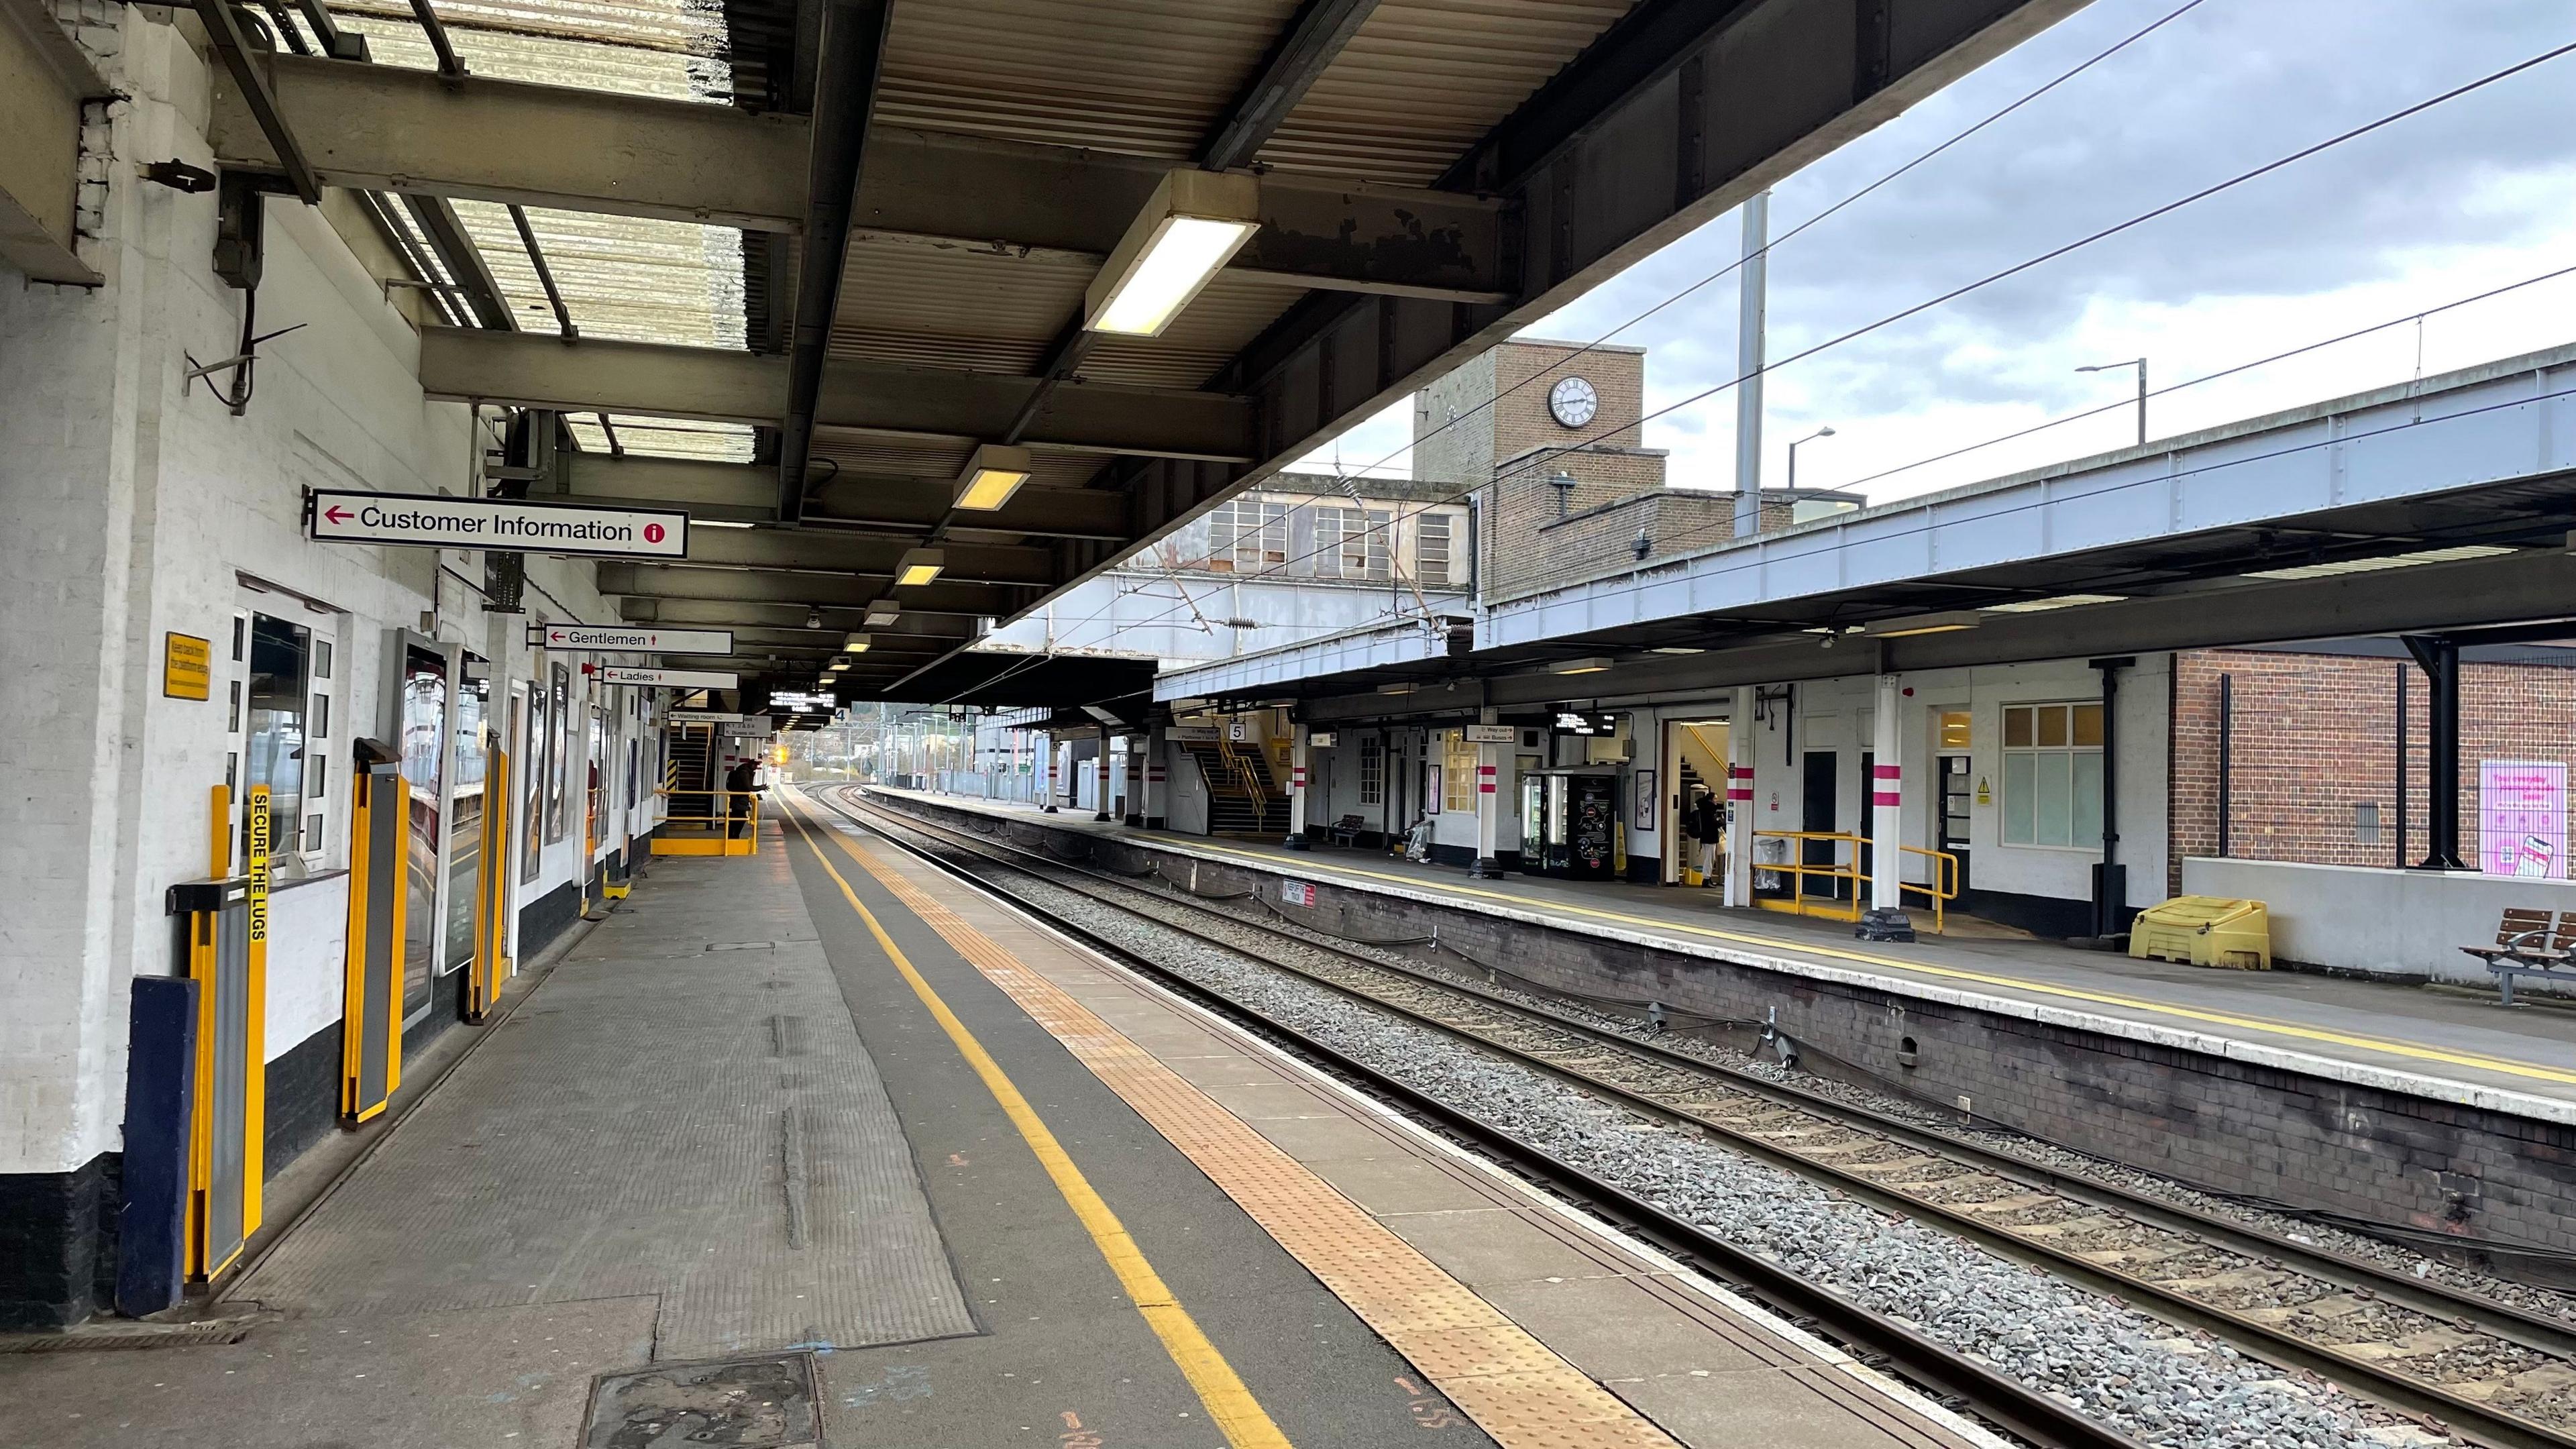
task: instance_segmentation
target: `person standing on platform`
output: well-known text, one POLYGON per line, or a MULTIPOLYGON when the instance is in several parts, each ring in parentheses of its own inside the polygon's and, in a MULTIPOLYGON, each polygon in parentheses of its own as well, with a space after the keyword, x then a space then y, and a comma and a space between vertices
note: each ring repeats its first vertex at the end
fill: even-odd
POLYGON ((730 818, 729 838, 741 838, 748 823, 752 800, 758 789, 756 783, 758 764, 754 758, 742 758, 725 775, 727 813, 730 818))
POLYGON ((1702 887, 1715 882, 1715 860, 1725 827, 1723 810, 1714 791, 1702 791, 1694 801, 1685 821, 1686 832, 1693 838, 1696 857, 1695 863, 1702 887))

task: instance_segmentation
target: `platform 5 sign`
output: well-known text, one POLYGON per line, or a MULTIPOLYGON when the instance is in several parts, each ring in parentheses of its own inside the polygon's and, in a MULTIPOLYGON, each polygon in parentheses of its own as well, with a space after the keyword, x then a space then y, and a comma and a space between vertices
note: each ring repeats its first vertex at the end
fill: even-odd
POLYGON ((687 557, 689 516, 685 512, 539 504, 510 500, 452 498, 442 495, 404 495, 342 490, 313 490, 308 496, 307 527, 316 541, 566 555, 676 559, 687 557))

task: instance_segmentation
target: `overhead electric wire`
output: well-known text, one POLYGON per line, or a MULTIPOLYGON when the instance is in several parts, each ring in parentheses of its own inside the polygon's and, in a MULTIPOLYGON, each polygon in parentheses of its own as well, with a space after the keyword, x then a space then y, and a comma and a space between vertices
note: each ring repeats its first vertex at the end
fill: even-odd
MULTIPOLYGON (((1340 481, 1373 473, 1407 450, 1493 408, 1504 399, 1547 378, 1640 323, 1777 248, 2047 94, 2194 9, 2207 0, 2187 1, 1882 175, 1745 256, 1740 257, 1632 317, 1523 380, 1477 402, 1372 463, 1361 465, 1360 475, 1342 474, 1340 481)), ((1379 525, 1391 530, 1407 517, 1418 517, 1429 508, 1457 500, 1462 494, 1426 503, 1409 515, 1398 510, 1382 524, 1364 528, 1355 536, 1364 538, 1379 525)), ((1312 549, 1286 564, 1313 557, 1320 549, 1312 549)), ((1089 623, 1097 612, 1077 623, 1089 623)))
MULTIPOLYGON (((1555 450, 1568 451, 1623 433, 1835 347, 1840 346, 2230 190, 2576 51, 2576 42, 2561 45, 2289 153, 1854 328, 1627 421, 1611 426, 1555 450)), ((1410 514, 1400 513, 1383 524, 1369 524, 1362 533, 1388 526, 1438 505, 1463 501, 1491 484, 1480 483, 1423 503, 1410 514)), ((1263 567, 1247 577, 1266 577, 1315 555, 1311 548, 1306 554, 1263 567)), ((1535 468, 1535 462, 1494 477, 1495 485, 1535 468)))

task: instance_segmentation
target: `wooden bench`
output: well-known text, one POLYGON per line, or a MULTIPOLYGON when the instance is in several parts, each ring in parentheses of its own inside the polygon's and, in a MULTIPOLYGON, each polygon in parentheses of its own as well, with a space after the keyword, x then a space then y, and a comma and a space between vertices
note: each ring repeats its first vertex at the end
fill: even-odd
POLYGON ((1337 845, 1356 847, 1358 835, 1366 828, 1364 816, 1354 813, 1345 815, 1325 829, 1326 838, 1337 845))
POLYGON ((2561 912, 2554 921, 2548 909, 2510 908, 2503 910, 2493 946, 2464 946, 2460 950, 2482 960, 2498 978, 2502 1005, 2512 1006, 2516 979, 2523 976, 2576 983, 2576 911, 2561 912))

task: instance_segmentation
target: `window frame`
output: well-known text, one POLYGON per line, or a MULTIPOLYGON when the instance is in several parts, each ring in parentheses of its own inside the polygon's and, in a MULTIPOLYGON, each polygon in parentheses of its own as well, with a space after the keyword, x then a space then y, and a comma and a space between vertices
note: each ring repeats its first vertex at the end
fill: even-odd
POLYGON ((1357 773, 1358 803, 1365 806, 1383 806, 1385 802, 1385 753, 1379 741, 1362 741, 1360 748, 1360 767, 1357 773))
POLYGON ((2000 786, 1995 832, 1997 844, 2005 848, 2075 852, 2099 857, 2101 849, 2103 758, 2102 699, 2021 700, 2000 705, 1996 735, 2000 786), (2062 822, 2041 819, 2043 807, 2056 807, 2062 800, 2064 840, 2050 839, 2051 827, 2062 822), (2086 710, 2092 711, 2095 723, 2093 743, 2081 743, 2079 721, 2086 710), (2025 743, 2013 744, 2014 715, 2027 712, 2029 720, 2025 743), (2059 710, 2062 723, 2057 742, 2045 742, 2047 716, 2059 710), (2062 771, 2062 792, 2052 801, 2047 773, 2062 771), (2090 834, 2086 834, 2086 762, 2090 762, 2090 834), (2016 838, 2016 814, 2027 807, 2028 819, 2021 827, 2027 838, 2016 838))
MULTIPOLYGON (((300 719, 299 799, 291 849, 272 845, 272 869, 287 861, 284 878, 327 872, 341 856, 332 845, 332 827, 339 814, 334 803, 346 771, 332 765, 350 723, 341 690, 348 657, 341 645, 338 612, 288 592, 259 588, 243 580, 231 612, 230 653, 225 684, 227 819, 233 869, 243 867, 246 848, 246 802, 249 791, 250 656, 259 616, 303 632, 304 653, 300 719)), ((288 838, 273 825, 272 842, 288 838)))

